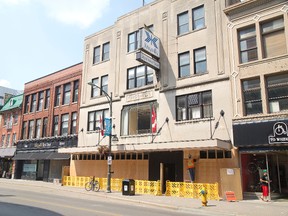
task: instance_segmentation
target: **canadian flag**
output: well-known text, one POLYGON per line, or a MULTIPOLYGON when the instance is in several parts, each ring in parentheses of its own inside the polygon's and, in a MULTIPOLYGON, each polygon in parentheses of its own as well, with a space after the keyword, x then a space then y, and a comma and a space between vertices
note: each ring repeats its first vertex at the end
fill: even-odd
POLYGON ((152 114, 151 118, 152 122, 151 120, 152 124, 152 133, 156 133, 157 131, 157 118, 154 106, 152 106, 152 114))
POLYGON ((99 121, 100 125, 100 131, 102 136, 104 136, 103 122, 102 117, 101 115, 100 117, 100 123, 99 121))

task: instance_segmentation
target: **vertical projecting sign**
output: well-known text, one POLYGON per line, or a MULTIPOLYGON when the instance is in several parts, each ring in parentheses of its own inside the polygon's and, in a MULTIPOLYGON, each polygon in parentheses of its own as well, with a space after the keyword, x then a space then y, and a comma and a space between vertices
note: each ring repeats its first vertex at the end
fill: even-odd
POLYGON ((144 28, 143 28, 139 30, 140 34, 140 40, 139 49, 140 49, 149 54, 155 57, 160 58, 160 42, 159 38, 154 35, 148 30, 144 28))

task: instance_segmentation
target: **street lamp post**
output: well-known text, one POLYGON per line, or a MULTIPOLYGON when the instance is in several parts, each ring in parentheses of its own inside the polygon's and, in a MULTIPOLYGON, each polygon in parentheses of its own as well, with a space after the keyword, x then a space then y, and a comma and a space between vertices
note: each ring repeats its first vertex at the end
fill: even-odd
POLYGON ((109 143, 108 148, 109 150, 107 162, 108 166, 107 183, 107 193, 111 193, 111 166, 112 162, 111 153, 112 133, 112 92, 110 92, 110 95, 104 90, 100 87, 92 82, 89 82, 88 84, 99 89, 103 92, 105 96, 109 103, 110 115, 110 126, 111 128, 109 136, 109 143))

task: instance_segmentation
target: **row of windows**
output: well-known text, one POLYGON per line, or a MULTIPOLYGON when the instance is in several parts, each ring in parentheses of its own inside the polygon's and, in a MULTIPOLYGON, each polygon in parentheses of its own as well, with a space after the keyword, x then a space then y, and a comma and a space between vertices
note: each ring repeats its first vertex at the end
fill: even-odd
POLYGON ((16 113, 14 114, 5 114, 4 117, 3 126, 8 126, 8 128, 12 128, 13 123, 14 124, 17 124, 18 122, 18 114, 16 113))
POLYGON ((103 110, 101 110, 89 112, 88 115, 88 131, 95 131, 104 130, 105 128, 104 119, 109 116, 109 110, 107 109, 103 110))
POLYGON ((240 55, 240 63, 244 63, 257 60, 262 57, 263 58, 268 58, 288 53, 287 52, 285 35, 284 26, 284 21, 283 17, 278 17, 278 18, 271 20, 255 24, 238 30, 239 47, 240 55), (260 35, 260 40, 257 40, 258 35, 260 35))
POLYGON ((254 78, 249 80, 243 80, 242 83, 243 98, 244 102, 245 115, 249 115, 263 113, 263 107, 264 105, 262 99, 263 97, 267 98, 268 106, 268 112, 272 113, 279 112, 284 110, 288 110, 288 73, 271 76, 265 78, 265 85, 261 85, 261 82, 259 77, 254 78), (265 91, 261 91, 261 86, 265 86, 265 91), (265 95, 262 95, 261 92, 265 92, 265 95))
MULTIPOLYGON (((110 43, 108 42, 102 45, 102 61, 106 61, 110 59, 110 43)), ((95 64, 100 63, 101 59, 100 52, 101 54, 100 49, 101 51, 101 46, 99 45, 94 48, 93 57, 93 64, 95 64)))
MULTIPOLYGON (((40 119, 32 120, 23 122, 22 131, 22 139, 31 139, 36 138, 47 137, 49 136, 48 131, 48 118, 46 117, 42 119, 40 119)), ((60 135, 63 136, 67 136, 68 134, 77 134, 76 128, 77 126, 77 112, 74 112, 70 114, 72 115, 66 114, 62 114, 60 118, 61 118, 60 131, 59 130, 59 117, 58 115, 53 117, 53 121, 52 136, 56 136, 60 135), (69 132, 69 127, 70 129, 70 133, 69 132), (70 121, 70 126, 69 124, 70 121)))
POLYGON ((15 133, 12 134, 12 140, 11 138, 11 134, 8 133, 7 136, 7 138, 5 134, 2 134, 1 140, 0 147, 11 147, 13 143, 15 143, 16 142, 17 134, 15 133))
POLYGON ((219 159, 228 158, 232 158, 232 155, 231 151, 215 150, 208 150, 206 151, 200 151, 200 159, 219 159))
MULTIPOLYGON (((149 158, 149 157, 148 153, 111 153, 111 156, 113 160, 148 160, 149 158)), ((77 154, 79 155, 74 155, 72 156, 72 160, 107 160, 107 156, 106 155, 96 154, 77 154)))
MULTIPOLYGON (((30 113, 32 113, 36 111, 41 111, 44 109, 48 109, 50 104, 50 93, 51 95, 50 89, 46 89, 48 90, 37 92, 39 93, 34 93, 31 95, 25 95, 24 113, 32 112, 30 113)), ((66 105, 70 103, 71 101, 71 86, 73 85, 73 93, 72 102, 77 102, 78 100, 79 88, 79 80, 74 81, 72 85, 71 83, 64 84, 63 86, 57 86, 55 90, 55 93, 54 106, 58 106, 60 105, 61 95, 63 95, 62 98, 62 105, 66 105)))

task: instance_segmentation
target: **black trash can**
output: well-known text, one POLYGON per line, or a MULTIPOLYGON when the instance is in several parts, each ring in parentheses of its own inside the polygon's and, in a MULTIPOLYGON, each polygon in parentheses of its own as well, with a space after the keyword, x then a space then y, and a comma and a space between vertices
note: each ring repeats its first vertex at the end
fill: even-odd
POLYGON ((135 195, 135 181, 132 179, 124 179, 122 182, 122 195, 135 195))

